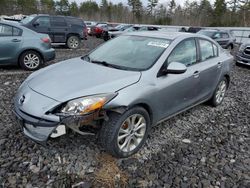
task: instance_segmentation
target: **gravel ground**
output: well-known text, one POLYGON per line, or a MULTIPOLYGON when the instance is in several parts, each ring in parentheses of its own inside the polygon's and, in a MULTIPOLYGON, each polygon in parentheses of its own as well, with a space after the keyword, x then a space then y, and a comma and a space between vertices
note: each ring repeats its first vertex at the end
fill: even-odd
MULTIPOLYGON (((95 137, 84 137, 74 133, 70 133, 64 136, 49 141, 49 145, 45 147, 36 144, 24 137, 18 128, 11 111, 13 105, 12 100, 15 93, 20 84, 30 73, 13 67, 0 67, 0 74, 0 175, 0 187, 108 187, 209 187, 213 188, 226 187, 250 187, 250 104, 250 69, 246 67, 239 67, 233 66, 231 86, 222 105, 216 108, 205 105, 200 105, 153 128, 152 132, 145 145, 139 153, 127 159, 116 159, 106 154, 98 144, 95 137)), ((92 38, 84 43, 82 49, 72 50, 56 47, 57 59, 49 64, 73 57, 80 56, 103 42, 101 40, 92 38)))

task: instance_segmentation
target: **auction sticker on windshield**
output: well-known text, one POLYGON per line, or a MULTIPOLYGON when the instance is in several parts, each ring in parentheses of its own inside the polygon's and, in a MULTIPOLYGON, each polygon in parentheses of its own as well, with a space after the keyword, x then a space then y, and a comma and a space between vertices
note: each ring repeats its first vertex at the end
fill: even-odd
POLYGON ((170 43, 166 42, 152 41, 151 40, 148 44, 149 46, 153 46, 157 47, 166 48, 170 45, 168 44, 170 43))

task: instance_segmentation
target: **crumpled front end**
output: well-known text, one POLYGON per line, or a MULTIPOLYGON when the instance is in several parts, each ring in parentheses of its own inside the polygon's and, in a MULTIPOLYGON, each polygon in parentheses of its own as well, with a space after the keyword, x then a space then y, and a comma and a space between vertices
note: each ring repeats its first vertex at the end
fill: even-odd
POLYGON ((72 115, 61 113, 61 108, 64 106, 62 102, 52 99, 37 92, 32 90, 25 82, 19 89, 14 100, 14 109, 13 111, 17 118, 19 124, 22 131, 27 137, 40 144, 45 145, 47 141, 50 137, 54 138, 66 134, 67 127, 78 133, 82 135, 95 135, 95 131, 100 128, 99 120, 102 120, 106 118, 106 114, 104 110, 98 109, 86 114, 78 115, 72 115))
POLYGON ((14 109, 13 111, 16 116, 21 129, 26 136, 39 143, 45 144, 49 137, 58 134, 57 128, 60 133, 64 132, 60 123, 60 118, 57 116, 45 113, 52 107, 60 104, 60 102, 54 100, 42 95, 37 93, 28 87, 28 85, 24 82, 20 88, 19 88, 18 92, 15 97, 14 102, 14 109))

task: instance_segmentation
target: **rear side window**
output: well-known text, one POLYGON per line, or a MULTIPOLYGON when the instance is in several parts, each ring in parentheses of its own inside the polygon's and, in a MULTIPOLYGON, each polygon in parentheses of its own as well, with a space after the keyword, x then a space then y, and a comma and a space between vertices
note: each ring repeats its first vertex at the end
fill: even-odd
POLYGON ((173 50, 168 58, 168 64, 172 62, 177 62, 185 64, 187 66, 189 66, 195 64, 197 61, 197 53, 196 44, 194 39, 187 39, 189 40, 185 40, 178 44, 176 48, 173 50))
MULTIPOLYGON (((75 18, 66 18, 68 23, 74 25, 76 25, 85 26, 85 25, 83 21, 83 20, 75 18)), ((91 25, 91 22, 87 22, 86 25, 91 25)))
POLYGON ((22 32, 22 30, 15 27, 9 26, 8 25, 0 24, 0 36, 21 36, 22 32))
POLYGON ((21 36, 22 32, 22 30, 17 28, 13 27, 13 36, 21 36))
POLYGON ((6 25, 4 25, 0 24, 0 36, 12 36, 12 29, 13 27, 6 25))
POLYGON ((212 43, 206 40, 199 39, 199 42, 201 54, 201 61, 204 61, 211 58, 215 57, 214 48, 212 43))
POLYGON ((35 23, 37 26, 38 27, 50 27, 50 21, 49 17, 48 17, 42 16, 44 17, 39 17, 35 22, 35 23))
POLYGON ((64 18, 62 17, 51 17, 51 25, 55 27, 62 27, 67 26, 67 24, 64 18))
POLYGON ((214 55, 217 56, 218 56, 218 48, 214 43, 213 45, 214 55))

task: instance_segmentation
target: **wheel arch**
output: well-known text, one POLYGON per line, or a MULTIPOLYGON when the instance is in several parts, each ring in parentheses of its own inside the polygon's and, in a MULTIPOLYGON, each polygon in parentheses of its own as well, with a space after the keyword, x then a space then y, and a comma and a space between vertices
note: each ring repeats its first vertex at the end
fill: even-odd
POLYGON ((142 102, 138 102, 140 103, 136 103, 129 106, 121 106, 110 109, 109 111, 113 111, 118 113, 121 114, 128 110, 133 108, 136 107, 141 107, 145 109, 148 113, 150 118, 150 123, 153 124, 154 122, 154 118, 153 111, 150 106, 151 105, 146 104, 148 103, 142 102))
POLYGON ((225 74, 224 77, 226 78, 227 82, 227 89, 229 86, 230 82, 230 78, 229 74, 225 74))
POLYGON ((43 55, 39 50, 30 48, 29 49, 25 49, 19 53, 18 58, 18 65, 20 65, 20 59, 23 53, 30 51, 33 51, 39 54, 42 60, 42 64, 44 61, 44 56, 43 55))
POLYGON ((75 36, 79 37, 80 40, 80 34, 76 33, 68 33, 66 36, 66 43, 68 39, 70 36, 75 36))

